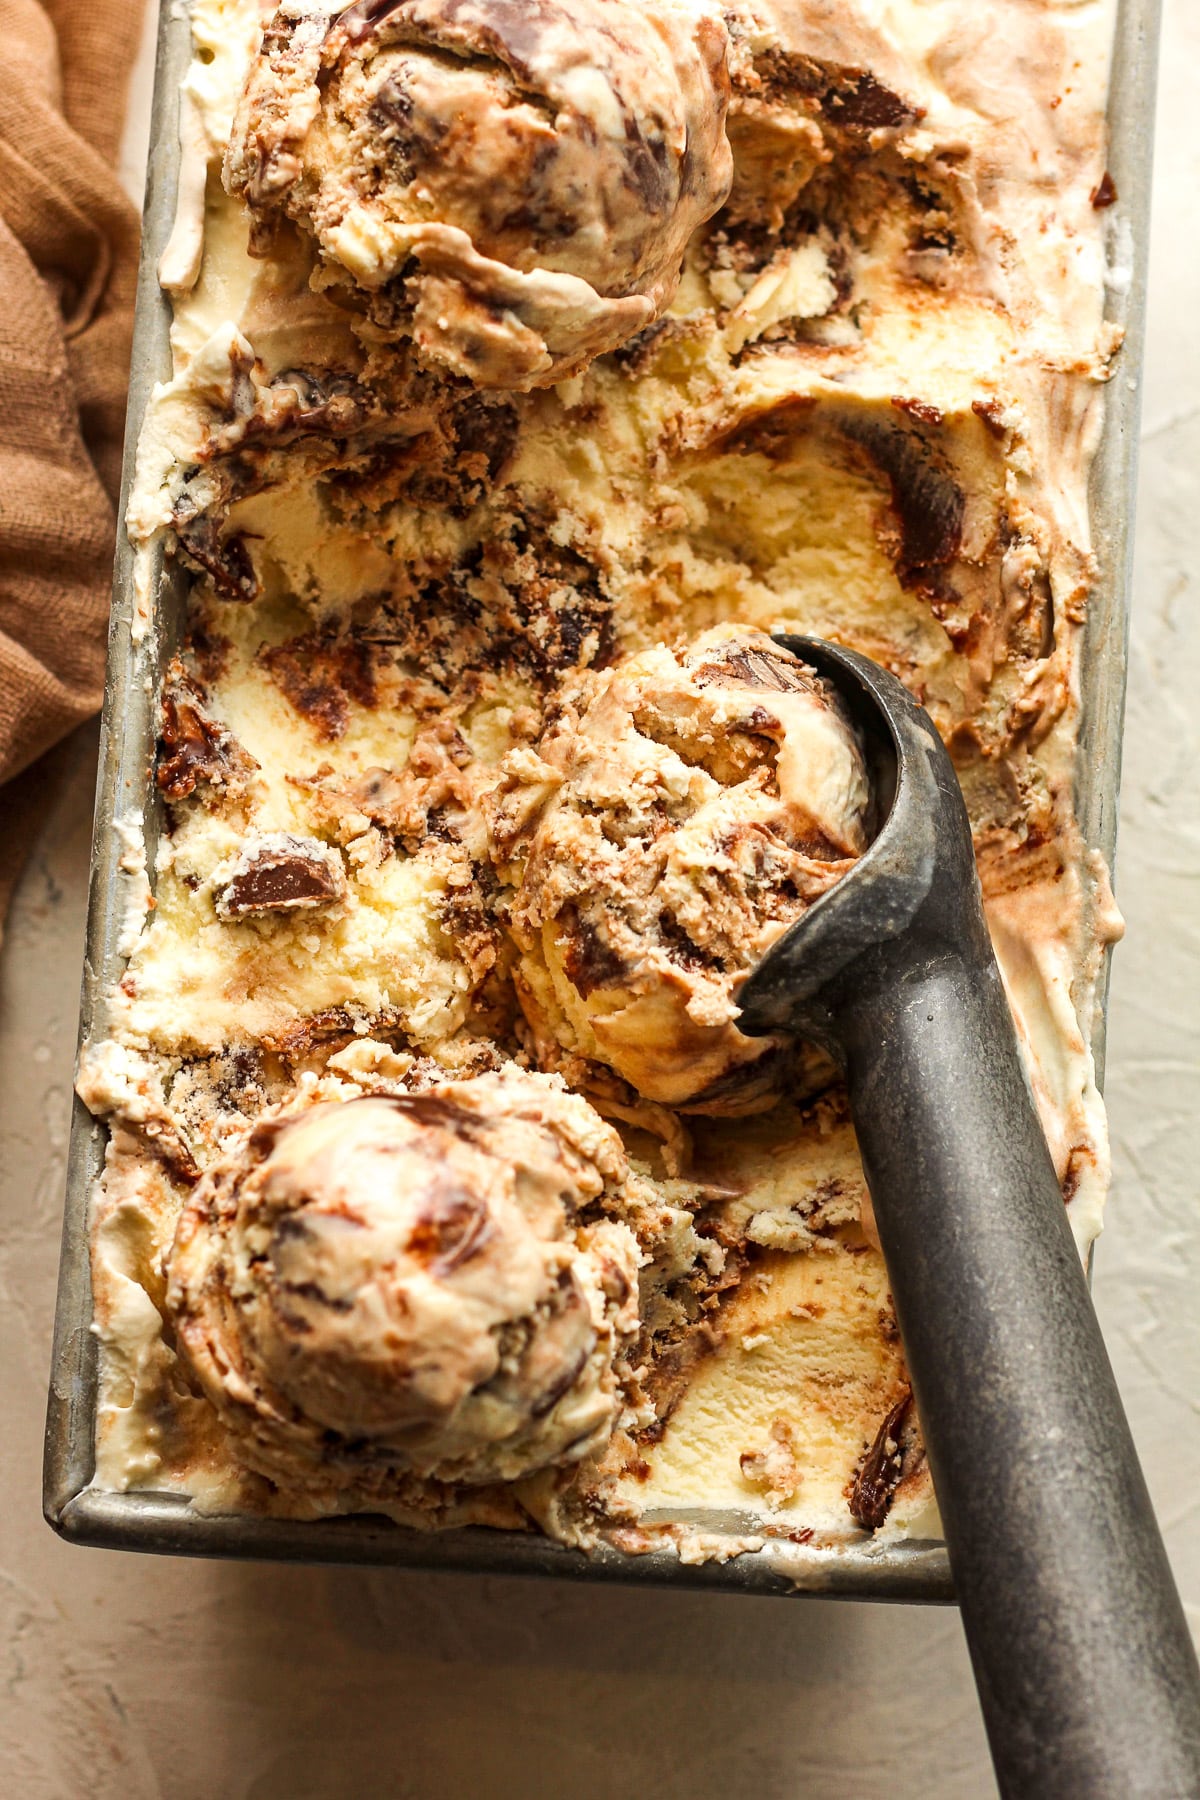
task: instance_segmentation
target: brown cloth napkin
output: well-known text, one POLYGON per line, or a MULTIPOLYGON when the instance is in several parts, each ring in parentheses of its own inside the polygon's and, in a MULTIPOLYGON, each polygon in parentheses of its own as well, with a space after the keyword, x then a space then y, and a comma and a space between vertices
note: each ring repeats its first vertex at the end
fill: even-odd
MULTIPOLYGON (((115 173, 128 81, 141 30, 143 0, 0 0, 0 392, 0 783, 21 771, 100 704, 139 229, 137 217, 115 173)), ((20 865, 20 848, 6 831, 0 845, 0 923, 20 865)), ((0 796, 0 815, 28 812, 28 796, 0 796)))

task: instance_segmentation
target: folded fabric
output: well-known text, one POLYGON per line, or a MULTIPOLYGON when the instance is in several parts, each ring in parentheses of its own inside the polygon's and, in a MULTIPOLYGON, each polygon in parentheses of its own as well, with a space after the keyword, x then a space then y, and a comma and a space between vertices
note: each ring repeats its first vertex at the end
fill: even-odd
MULTIPOLYGON (((143 0, 0 0, 0 32, 6 50, 0 66, 0 782, 23 769, 100 704, 139 229, 137 215, 120 186, 116 170, 128 75, 140 35, 143 0)), ((15 860, 13 845, 0 849, 0 918, 15 860)))

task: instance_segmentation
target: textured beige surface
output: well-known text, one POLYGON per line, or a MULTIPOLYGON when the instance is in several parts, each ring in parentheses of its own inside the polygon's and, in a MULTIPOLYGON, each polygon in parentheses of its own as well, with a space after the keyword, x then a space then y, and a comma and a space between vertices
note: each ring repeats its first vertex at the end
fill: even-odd
MULTIPOLYGON (((56 757, 44 794, 45 829, 18 898, 0 975, 0 1361, 10 1384, 0 1451, 0 1791, 35 1800, 319 1800, 395 1794, 409 1800, 604 1800, 624 1792, 703 1800, 834 1799, 883 1788, 898 1800, 974 1800, 991 1786, 957 1619, 941 1612, 652 1594, 396 1574, 145 1561, 59 1546, 38 1519, 38 1470, 86 884, 94 738, 84 731, 56 757)), ((1195 898, 1200 879, 1200 806, 1195 785, 1200 648, 1193 537, 1200 498, 1200 351, 1189 339, 1200 295, 1191 222, 1200 175, 1193 100, 1200 73, 1200 20, 1186 0, 1167 1, 1138 574, 1119 886, 1130 929, 1115 966, 1108 1093, 1117 1163, 1116 1188, 1097 1262, 1098 1300, 1183 1589, 1200 1621, 1200 1342, 1194 1324, 1200 1253, 1200 961, 1195 898)))

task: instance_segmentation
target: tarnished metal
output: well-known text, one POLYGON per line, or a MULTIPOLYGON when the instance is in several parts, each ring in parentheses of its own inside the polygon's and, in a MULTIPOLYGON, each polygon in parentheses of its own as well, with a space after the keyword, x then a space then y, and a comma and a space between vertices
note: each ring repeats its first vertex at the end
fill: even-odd
MULTIPOLYGON (((175 1495, 147 1493, 116 1494, 93 1489, 98 1349, 93 1331, 88 1232, 89 1198, 102 1167, 107 1133, 76 1100, 71 1140, 45 1453, 43 1500, 47 1520, 68 1541, 158 1553, 355 1563, 720 1589, 741 1593, 804 1594, 901 1601, 945 1601, 954 1597, 945 1550, 941 1543, 799 1545, 781 1538, 725 1563, 682 1564, 670 1550, 636 1557, 605 1549, 587 1556, 534 1535, 471 1529, 425 1534, 365 1515, 311 1523, 200 1514, 175 1495)), ((1120 0, 1110 111, 1110 172, 1119 197, 1106 216, 1111 264, 1122 272, 1109 294, 1108 314, 1127 334, 1090 488, 1101 573, 1089 612, 1083 672, 1083 723, 1077 804, 1087 841, 1111 861, 1114 849, 1124 691, 1145 290, 1153 93, 1159 0, 1120 0)), ((156 613, 152 629, 138 636, 133 551, 122 533, 117 554, 98 780, 90 909, 81 1008, 81 1041, 103 1033, 105 997, 123 969, 118 947, 128 895, 119 822, 136 820, 144 826, 151 861, 162 816, 151 778, 159 671, 183 621, 183 578, 157 555, 149 583, 156 613)), ((157 284, 156 266, 173 224, 179 161, 177 96, 191 53, 186 9, 164 0, 161 17, 127 430, 123 501, 128 494, 141 421, 154 383, 170 376, 170 303, 157 284)), ((761 1522, 726 1512, 686 1515, 713 1535, 741 1536, 761 1522)), ((1098 1063, 1103 1051, 1103 1005, 1092 1026, 1098 1063)))

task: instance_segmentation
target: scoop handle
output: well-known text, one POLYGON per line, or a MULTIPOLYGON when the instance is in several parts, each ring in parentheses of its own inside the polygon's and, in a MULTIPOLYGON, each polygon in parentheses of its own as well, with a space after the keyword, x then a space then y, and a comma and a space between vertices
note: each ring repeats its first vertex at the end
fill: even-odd
POLYGON ((1068 1796, 1089 1800, 1192 1800, 1200 1795, 1200 1671, 1020 1058, 1009 1008, 993 955, 969 960, 944 948, 854 998, 838 1019, 851 1104, 934 1481, 1000 1790, 1015 1800, 1068 1796))

